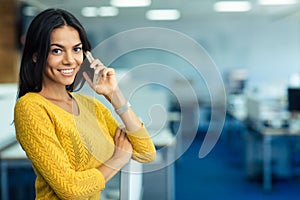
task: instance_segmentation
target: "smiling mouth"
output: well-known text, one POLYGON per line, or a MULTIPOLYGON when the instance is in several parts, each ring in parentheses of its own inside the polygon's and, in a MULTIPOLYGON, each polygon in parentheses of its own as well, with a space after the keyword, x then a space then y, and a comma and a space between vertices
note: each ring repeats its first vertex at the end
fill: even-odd
POLYGON ((59 69, 58 71, 65 75, 71 75, 74 71, 76 69, 73 68, 71 69, 59 69))

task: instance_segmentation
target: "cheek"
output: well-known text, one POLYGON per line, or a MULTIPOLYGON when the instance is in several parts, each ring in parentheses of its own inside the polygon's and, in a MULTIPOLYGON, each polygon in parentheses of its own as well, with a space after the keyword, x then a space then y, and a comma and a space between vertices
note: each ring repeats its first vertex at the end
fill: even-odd
POLYGON ((84 62, 81 60, 77 60, 77 64, 80 65, 84 62))
POLYGON ((76 62, 79 66, 80 65, 83 63, 83 55, 80 55, 76 56, 75 60, 76 58, 76 62))
POLYGON ((57 68, 61 61, 61 58, 53 56, 49 56, 47 59, 47 64, 48 66, 53 68, 57 68))

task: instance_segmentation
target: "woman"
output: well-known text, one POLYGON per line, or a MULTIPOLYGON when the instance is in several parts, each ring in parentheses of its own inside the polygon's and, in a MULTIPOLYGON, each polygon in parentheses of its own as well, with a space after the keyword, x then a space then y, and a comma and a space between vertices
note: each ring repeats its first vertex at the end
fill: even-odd
POLYGON ((28 30, 21 63, 20 74, 18 100, 15 106, 15 118, 16 136, 31 162, 37 176, 35 185, 36 191, 36 199, 99 199, 101 190, 105 188, 105 183, 113 177, 132 158, 141 162, 149 162, 155 160, 155 148, 146 130, 134 113, 119 89, 114 69, 105 67, 98 59, 93 59, 90 52, 91 48, 84 29, 75 17, 67 11, 56 9, 47 9, 34 18, 28 30), (125 128, 121 128, 107 108, 94 98, 83 95, 72 93, 75 88, 80 88, 86 80, 97 94, 102 95, 112 104, 124 124, 125 128), (92 62, 85 70, 83 63, 86 54, 92 62), (95 79, 93 82, 87 73, 90 69, 95 70, 95 79))

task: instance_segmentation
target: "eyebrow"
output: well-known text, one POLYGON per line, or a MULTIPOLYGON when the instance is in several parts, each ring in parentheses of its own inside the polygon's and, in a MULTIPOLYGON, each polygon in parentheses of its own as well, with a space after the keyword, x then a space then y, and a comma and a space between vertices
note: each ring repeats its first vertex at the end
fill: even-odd
MULTIPOLYGON (((57 46, 61 48, 64 48, 64 46, 56 43, 54 43, 49 46, 57 46)), ((79 43, 75 45, 72 47, 77 47, 83 44, 81 43, 79 43)))

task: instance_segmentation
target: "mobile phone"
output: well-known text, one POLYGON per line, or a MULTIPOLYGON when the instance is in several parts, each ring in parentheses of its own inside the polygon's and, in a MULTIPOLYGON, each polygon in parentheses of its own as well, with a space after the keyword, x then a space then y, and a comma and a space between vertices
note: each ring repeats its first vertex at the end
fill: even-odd
MULTIPOLYGON (((99 79, 99 78, 98 74, 94 73, 96 72, 94 68, 94 71, 93 80, 92 80, 94 85, 98 84, 97 83, 97 79, 99 79)), ((93 59, 92 55, 88 55, 85 51, 84 54, 88 60, 90 64, 94 61, 94 57, 93 59)))

